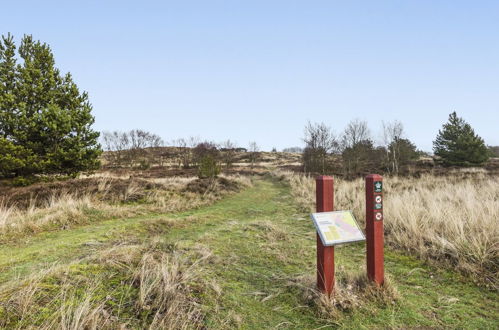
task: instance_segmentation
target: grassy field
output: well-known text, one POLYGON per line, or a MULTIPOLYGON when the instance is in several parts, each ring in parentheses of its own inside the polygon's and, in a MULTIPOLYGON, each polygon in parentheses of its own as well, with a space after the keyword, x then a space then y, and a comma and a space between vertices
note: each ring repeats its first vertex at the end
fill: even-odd
MULTIPOLYGON (((388 243, 393 247, 419 257, 424 260, 431 261, 438 265, 456 269, 487 286, 499 291, 499 227, 497 223, 499 216, 499 177, 482 173, 456 171, 445 176, 424 175, 418 178, 406 177, 385 177, 384 198, 385 234, 388 243)), ((362 224, 365 214, 365 184, 363 179, 359 179, 348 181, 337 178, 335 184, 335 205, 337 209, 351 209, 362 224)), ((315 179, 290 172, 276 172, 275 175, 288 182, 292 188, 292 193, 298 203, 304 210, 311 211, 315 209, 315 179)))
POLYGON ((26 328, 30 326, 45 328, 204 328, 288 328, 293 329, 386 327, 480 328, 499 328, 499 305, 497 292, 475 284, 467 277, 447 268, 428 265, 417 257, 389 248, 386 254, 386 266, 393 293, 380 292, 368 295, 354 285, 364 272, 364 243, 359 243, 336 248, 336 259, 338 296, 327 302, 314 290, 315 263, 315 233, 307 212, 294 199, 286 182, 268 178, 256 179, 252 186, 211 205, 177 213, 154 212, 133 217, 117 217, 104 221, 79 224, 67 229, 37 232, 16 243, 7 241, 0 249, 0 325, 5 328, 26 328))

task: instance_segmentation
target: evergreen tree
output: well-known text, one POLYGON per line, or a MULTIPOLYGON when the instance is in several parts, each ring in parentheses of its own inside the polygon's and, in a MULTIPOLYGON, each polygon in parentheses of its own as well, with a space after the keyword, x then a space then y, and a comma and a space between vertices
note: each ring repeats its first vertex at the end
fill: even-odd
POLYGON ((203 156, 199 163, 198 170, 198 177, 201 178, 214 178, 218 176, 220 174, 221 170, 220 166, 217 161, 213 156, 208 154, 208 155, 203 156))
POLYGON ((346 176, 350 177, 354 177, 358 175, 364 175, 370 172, 377 172, 383 164, 384 152, 385 154, 384 148, 376 148, 372 140, 370 139, 366 139, 357 142, 345 148, 342 153, 343 166, 346 176))
POLYGON ((388 170, 394 173, 399 173, 400 168, 408 164, 412 161, 418 159, 419 155, 416 146, 409 139, 401 138, 396 137, 389 145, 387 149, 388 153, 388 170))
MULTIPOLYGON (((87 93, 80 93, 70 74, 62 75, 55 65, 54 57, 48 45, 35 40, 29 35, 24 36, 18 49, 18 54, 21 61, 17 63, 16 48, 12 35, 8 34, 0 39, 0 136, 27 155, 36 166, 30 163, 15 168, 13 175, 52 174, 74 174, 80 171, 97 168, 101 148, 97 141, 99 134, 90 127, 94 122, 87 93)), ((0 161, 4 155, 0 155, 0 161)))
POLYGON ((487 161, 489 157, 489 152, 485 144, 483 139, 476 134, 470 125, 457 115, 455 111, 449 115, 448 121, 439 132, 433 144, 434 153, 441 158, 444 165, 451 166, 476 166, 481 165, 487 161))

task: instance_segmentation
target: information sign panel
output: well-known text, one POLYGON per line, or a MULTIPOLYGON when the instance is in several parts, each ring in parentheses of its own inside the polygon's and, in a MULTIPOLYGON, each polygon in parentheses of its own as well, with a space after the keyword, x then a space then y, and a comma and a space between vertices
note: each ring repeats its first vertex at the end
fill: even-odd
POLYGON ((324 246, 331 246, 345 243, 361 241, 365 240, 365 237, 355 219, 351 211, 335 211, 331 212, 312 213, 311 217, 324 246))

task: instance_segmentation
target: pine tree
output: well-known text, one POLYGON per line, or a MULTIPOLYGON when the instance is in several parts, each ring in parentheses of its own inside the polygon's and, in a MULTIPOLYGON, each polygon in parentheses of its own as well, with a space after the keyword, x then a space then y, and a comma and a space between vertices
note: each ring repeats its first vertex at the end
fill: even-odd
POLYGON ((74 174, 84 170, 97 168, 101 149, 97 141, 99 134, 90 127, 94 122, 87 93, 80 93, 70 74, 62 75, 55 65, 54 55, 48 45, 35 40, 29 35, 23 37, 18 52, 22 63, 17 63, 15 46, 13 38, 10 34, 0 40, 0 136, 30 156, 36 167, 29 163, 15 169, 14 175, 50 174, 74 174))
POLYGON ((443 164, 449 166, 477 166, 481 165, 487 161, 489 157, 489 152, 482 138, 475 133, 472 127, 461 118, 457 116, 456 112, 449 114, 449 119, 447 123, 443 125, 437 136, 435 141, 433 142, 435 155, 441 157, 443 164))

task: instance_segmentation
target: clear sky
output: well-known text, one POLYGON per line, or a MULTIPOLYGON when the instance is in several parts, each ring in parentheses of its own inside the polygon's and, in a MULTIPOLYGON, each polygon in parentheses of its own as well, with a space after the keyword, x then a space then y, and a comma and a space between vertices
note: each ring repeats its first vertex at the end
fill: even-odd
POLYGON ((431 151, 433 138, 452 110, 465 118, 490 145, 499 145, 499 1, 418 0, 410 1, 274 1, 270 0, 224 1, 49 1, 0 1, 0 34, 13 33, 18 41, 25 33, 50 44, 55 54, 57 66, 64 72, 70 71, 81 89, 89 92, 98 130, 126 130, 138 127, 159 134, 166 140, 193 135, 217 141, 229 138, 244 146, 254 140, 264 149, 300 146, 304 125, 308 120, 326 122, 339 134, 349 120, 356 118, 368 120, 375 139, 379 137, 381 121, 400 120, 405 126, 407 135, 421 149, 431 151))

